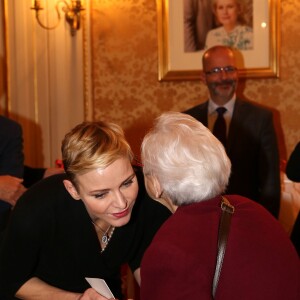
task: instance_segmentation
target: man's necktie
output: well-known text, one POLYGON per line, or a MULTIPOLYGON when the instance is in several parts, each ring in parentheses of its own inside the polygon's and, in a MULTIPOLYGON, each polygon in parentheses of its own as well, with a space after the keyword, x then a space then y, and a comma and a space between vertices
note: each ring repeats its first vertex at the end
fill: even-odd
POLYGON ((215 122, 213 129, 213 133, 226 148, 226 122, 224 118, 224 114, 227 110, 226 108, 222 107, 218 107, 216 110, 218 114, 218 116, 215 122))

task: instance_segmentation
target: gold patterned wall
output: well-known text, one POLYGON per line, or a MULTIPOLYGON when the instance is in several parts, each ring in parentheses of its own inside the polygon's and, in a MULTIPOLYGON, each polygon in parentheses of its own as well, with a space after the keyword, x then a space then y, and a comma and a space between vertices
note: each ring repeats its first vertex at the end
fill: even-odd
MULTIPOLYGON (((181 111, 206 100, 207 96, 206 87, 198 81, 168 82, 158 82, 157 18, 156 7, 156 0, 91 0, 92 37, 92 51, 93 119, 98 120, 107 120, 119 123, 125 130, 128 139, 137 155, 142 138, 151 125, 154 118, 163 112, 168 110, 181 111)), ((280 25, 281 46, 280 51, 280 78, 266 79, 249 79, 245 82, 244 95, 248 98, 277 110, 276 118, 282 159, 288 157, 294 146, 300 137, 300 0, 281 0, 280 25)))

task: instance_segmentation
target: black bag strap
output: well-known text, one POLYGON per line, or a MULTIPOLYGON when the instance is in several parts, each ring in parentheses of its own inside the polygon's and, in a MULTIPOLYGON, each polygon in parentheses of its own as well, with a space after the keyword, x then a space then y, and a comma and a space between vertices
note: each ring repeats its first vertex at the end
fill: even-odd
POLYGON ((220 222, 219 226, 218 241, 218 249, 216 265, 214 277, 213 281, 212 292, 213 298, 215 298, 215 295, 222 267, 222 265, 225 253, 227 242, 230 226, 232 214, 233 214, 235 209, 226 198, 222 196, 221 205, 222 213, 220 222))

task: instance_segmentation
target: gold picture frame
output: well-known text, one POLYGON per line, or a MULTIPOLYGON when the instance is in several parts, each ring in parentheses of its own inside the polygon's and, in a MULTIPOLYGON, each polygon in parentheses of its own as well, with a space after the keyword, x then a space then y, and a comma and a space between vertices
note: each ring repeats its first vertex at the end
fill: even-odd
MULTIPOLYGON (((201 57, 205 50, 201 50, 194 52, 184 52, 183 5, 183 0, 157 0, 158 24, 158 44, 159 64, 158 77, 159 81, 188 80, 199 80, 202 66, 201 57)), ((253 50, 238 51, 242 54, 241 59, 238 63, 240 77, 249 78, 275 78, 279 77, 279 26, 280 0, 253 0, 253 20, 254 46, 253 50), (261 27, 263 23, 266 27, 261 27)))

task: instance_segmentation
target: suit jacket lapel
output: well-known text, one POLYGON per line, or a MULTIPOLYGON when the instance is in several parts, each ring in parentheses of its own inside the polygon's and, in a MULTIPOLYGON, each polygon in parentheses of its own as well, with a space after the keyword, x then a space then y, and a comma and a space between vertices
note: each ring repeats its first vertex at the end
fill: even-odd
POLYGON ((245 108, 243 101, 237 98, 235 103, 232 117, 230 125, 228 134, 227 147, 227 152, 229 152, 234 142, 234 137, 239 136, 238 132, 241 127, 241 125, 247 114, 247 110, 245 108))
POLYGON ((208 125, 208 101, 205 102, 200 105, 198 111, 197 109, 197 114, 198 114, 196 118, 197 119, 205 126, 207 127, 208 125))

